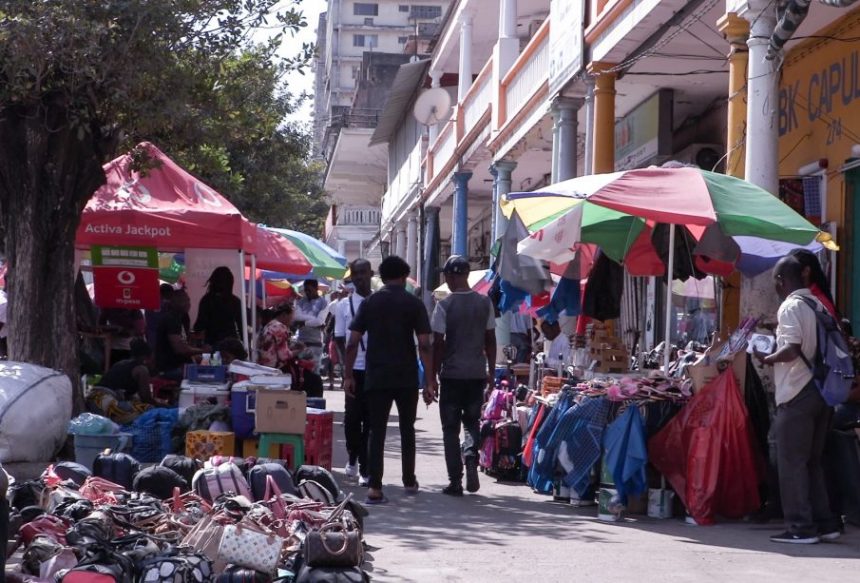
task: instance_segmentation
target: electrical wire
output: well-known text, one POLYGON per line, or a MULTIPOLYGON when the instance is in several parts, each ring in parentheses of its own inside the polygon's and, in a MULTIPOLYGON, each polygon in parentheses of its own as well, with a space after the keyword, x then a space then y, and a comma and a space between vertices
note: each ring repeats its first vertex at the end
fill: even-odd
POLYGON ((708 75, 706 74, 728 74, 729 70, 721 70, 699 69, 700 70, 695 70, 683 72, 663 72, 649 71, 637 72, 629 71, 624 74, 627 76, 670 76, 674 77, 679 76, 708 75))

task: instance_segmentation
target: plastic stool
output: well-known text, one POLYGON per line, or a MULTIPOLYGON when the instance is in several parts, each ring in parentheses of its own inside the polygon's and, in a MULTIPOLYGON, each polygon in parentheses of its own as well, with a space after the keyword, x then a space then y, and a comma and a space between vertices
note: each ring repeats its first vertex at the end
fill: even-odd
POLYGON ((258 457, 269 457, 270 447, 277 444, 286 445, 290 445, 293 447, 294 459, 294 470, 304 464, 304 435, 300 434, 266 433, 259 433, 258 457))

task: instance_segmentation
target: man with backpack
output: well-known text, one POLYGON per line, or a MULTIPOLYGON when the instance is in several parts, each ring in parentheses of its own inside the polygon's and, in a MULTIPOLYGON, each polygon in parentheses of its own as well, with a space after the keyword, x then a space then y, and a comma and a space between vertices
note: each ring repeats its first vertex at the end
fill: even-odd
POLYGON ((822 463, 822 457, 832 411, 822 395, 818 380, 813 375, 813 362, 818 362, 819 346, 818 317, 815 310, 823 310, 821 304, 804 284, 802 265, 791 256, 782 259, 774 269, 775 288, 782 302, 778 311, 777 350, 768 356, 756 350, 755 355, 764 364, 773 365, 777 410, 773 428, 776 441, 779 481, 786 532, 771 537, 772 542, 802 544, 814 544, 822 540, 830 541, 839 538, 841 531, 839 523, 830 510, 822 463))
MULTIPOLYGON (((444 495, 463 496, 462 478, 465 459, 466 489, 472 494, 480 488, 478 470, 478 449, 480 445, 480 418, 485 388, 493 387, 494 371, 487 363, 494 363, 496 354, 495 325, 495 311, 489 298, 473 291, 467 282, 471 264, 464 258, 455 254, 449 258, 442 270, 451 294, 437 304, 431 319, 431 326, 434 333, 434 354, 435 374, 439 376, 441 385, 439 404, 449 485, 442 490, 444 495), (460 435, 461 424, 465 434, 461 451, 460 435)), ((428 404, 436 399, 435 389, 427 387, 423 398, 428 404)))

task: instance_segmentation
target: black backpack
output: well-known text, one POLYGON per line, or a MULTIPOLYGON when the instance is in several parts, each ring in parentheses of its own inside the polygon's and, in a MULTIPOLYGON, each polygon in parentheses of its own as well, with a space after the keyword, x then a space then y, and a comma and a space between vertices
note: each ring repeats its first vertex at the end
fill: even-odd
POLYGON ((264 499, 266 490, 267 477, 271 476, 282 493, 299 496, 289 472, 283 465, 276 463, 262 463, 255 466, 248 470, 247 479, 254 501, 260 501, 264 499))
POLYGON ((18 510, 33 506, 38 506, 44 489, 44 484, 39 480, 30 480, 15 483, 9 486, 7 495, 7 499, 11 507, 18 510))
POLYGON ((227 569, 215 579, 215 583, 268 583, 272 580, 270 576, 247 568, 233 566, 227 569))
POLYGON ((332 497, 336 503, 342 501, 345 496, 332 473, 326 469, 320 466, 308 465, 302 465, 296 472, 293 478, 297 486, 305 481, 314 482, 322 486, 331 493, 332 497))
POLYGON ((300 569, 294 583, 369 583, 370 579, 368 575, 361 569, 357 567, 340 568, 336 567, 310 567, 306 565, 300 569))
POLYGON ((93 466, 93 474, 98 477, 108 480, 129 490, 133 487, 134 479, 140 470, 140 465, 136 459, 129 455, 124 453, 108 453, 98 455, 94 461, 93 466))
POLYGON ((158 466, 151 466, 140 471, 134 479, 133 488, 135 492, 145 492, 161 500, 167 499, 173 496, 173 490, 177 487, 183 492, 189 491, 189 487, 185 479, 174 471, 166 467, 158 466))
POLYGON ((181 476, 188 484, 190 489, 191 483, 196 472, 203 467, 201 462, 195 459, 183 455, 169 454, 161 461, 160 465, 172 470, 181 476))
POLYGON ((54 473, 63 481, 70 480, 80 487, 87 479, 92 476, 92 472, 85 466, 76 462, 64 461, 53 465, 54 473))

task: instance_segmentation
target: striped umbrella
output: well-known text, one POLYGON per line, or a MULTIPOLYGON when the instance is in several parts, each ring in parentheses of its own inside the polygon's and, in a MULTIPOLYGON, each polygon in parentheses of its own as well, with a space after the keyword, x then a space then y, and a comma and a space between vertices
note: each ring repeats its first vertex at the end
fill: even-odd
POLYGON ((270 230, 286 238, 298 248, 312 266, 311 274, 289 274, 302 278, 314 277, 321 278, 342 279, 346 271, 347 259, 322 241, 300 232, 292 230, 266 227, 270 230))

